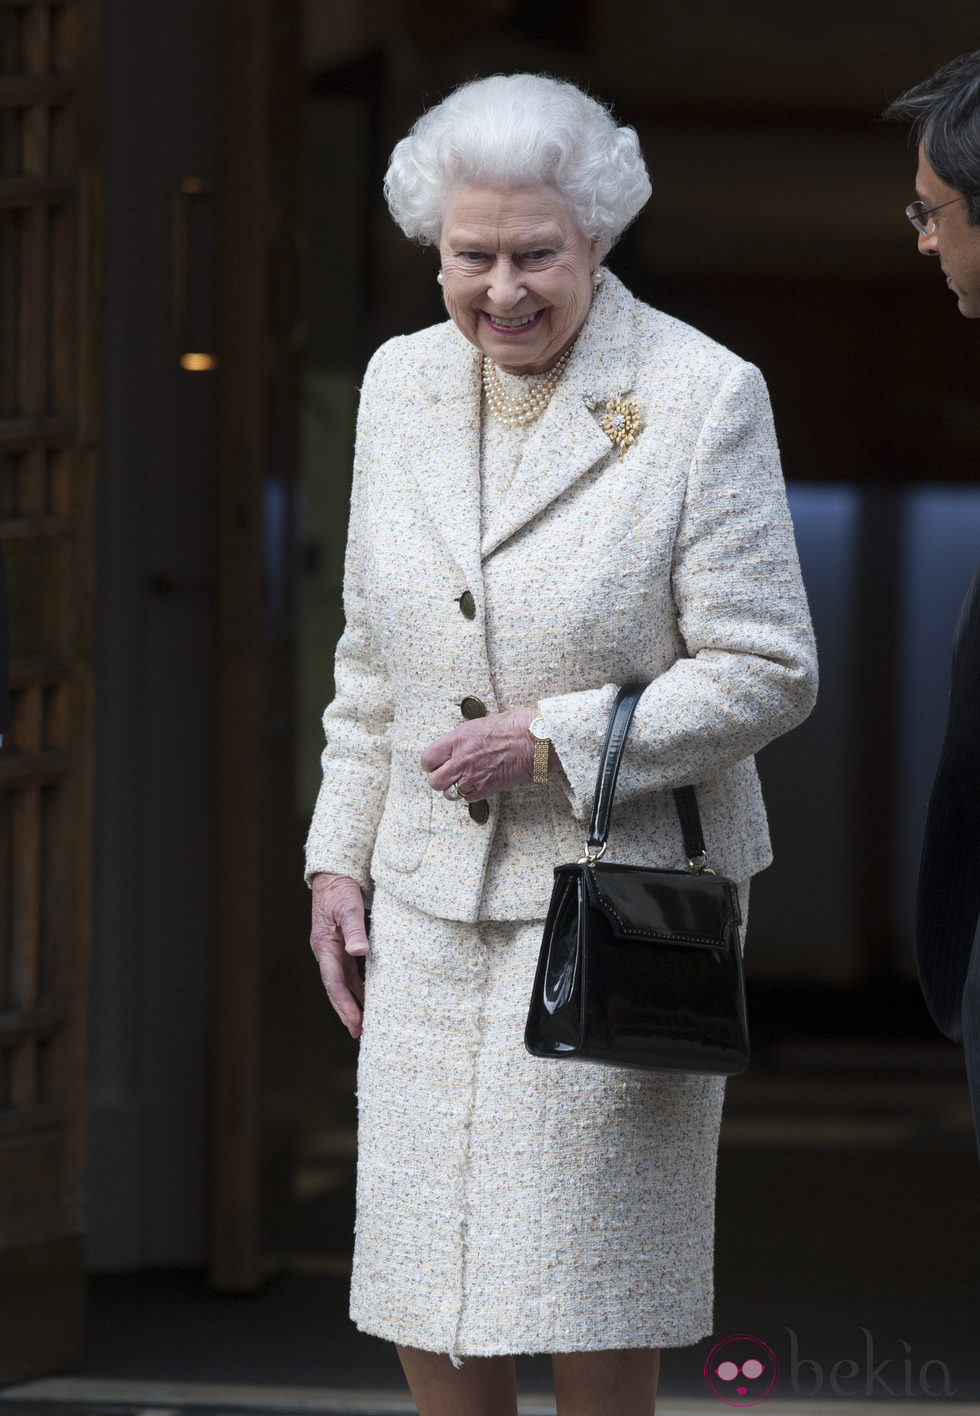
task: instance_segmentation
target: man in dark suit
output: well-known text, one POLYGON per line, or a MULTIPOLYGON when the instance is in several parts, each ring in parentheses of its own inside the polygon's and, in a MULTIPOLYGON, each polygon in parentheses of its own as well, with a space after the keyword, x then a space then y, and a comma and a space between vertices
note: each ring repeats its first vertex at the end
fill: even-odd
MULTIPOLYGON (((923 993, 936 1024, 949 1038, 964 1045, 975 1127, 980 1145, 980 569, 967 592, 956 632, 946 733, 929 804, 920 866, 915 925, 917 967, 923 993)), ((918 233, 919 252, 938 258, 948 286, 966 318, 980 318, 980 55, 979 51, 958 58, 898 98, 884 116, 910 121, 918 144, 917 198, 906 213, 918 233)))

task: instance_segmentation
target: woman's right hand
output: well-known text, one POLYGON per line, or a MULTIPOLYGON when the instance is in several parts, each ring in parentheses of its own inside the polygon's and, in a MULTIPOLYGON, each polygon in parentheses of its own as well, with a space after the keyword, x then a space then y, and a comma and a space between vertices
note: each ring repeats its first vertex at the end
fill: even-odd
POLYGON ((312 878, 313 907, 312 912, 311 947, 319 965, 321 978, 333 1008, 354 1039, 361 1033, 364 992, 356 961, 357 956, 365 955, 369 950, 362 893, 358 883, 349 877, 320 872, 312 878))

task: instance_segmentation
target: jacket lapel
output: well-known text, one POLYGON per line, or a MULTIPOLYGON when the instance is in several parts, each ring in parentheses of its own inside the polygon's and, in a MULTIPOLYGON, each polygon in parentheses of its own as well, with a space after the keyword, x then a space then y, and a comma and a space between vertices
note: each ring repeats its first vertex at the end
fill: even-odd
POLYGON ((417 481, 428 516, 463 575, 463 583, 482 603, 482 574, 480 552, 480 407, 481 389, 479 352, 451 327, 436 352, 419 371, 418 417, 413 417, 403 431, 404 460, 417 481))
POLYGON ((419 416, 409 419, 403 431, 404 460, 417 481, 428 516, 462 574, 464 585, 482 602, 482 560, 523 527, 609 452, 611 444, 598 422, 606 400, 631 391, 637 373, 632 329, 632 298, 617 279, 606 271, 603 286, 591 309, 564 376, 526 448, 505 501, 489 525, 481 547, 480 422, 481 393, 480 353, 452 326, 440 328, 446 332, 422 367, 412 371, 417 380, 419 416))
POLYGON ((481 548, 484 559, 522 528, 610 451, 611 442, 598 423, 606 401, 631 390, 636 376, 632 337, 631 298, 617 279, 605 271, 605 279, 580 336, 564 376, 527 445, 506 498, 488 526, 481 548))

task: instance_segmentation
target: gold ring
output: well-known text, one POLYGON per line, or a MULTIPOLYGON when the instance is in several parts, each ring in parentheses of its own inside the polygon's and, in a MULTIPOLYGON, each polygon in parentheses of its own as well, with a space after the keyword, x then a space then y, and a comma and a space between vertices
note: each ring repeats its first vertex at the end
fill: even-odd
POLYGON ((459 788, 458 782, 453 782, 447 790, 446 794, 451 801, 461 801, 468 804, 467 799, 459 788))

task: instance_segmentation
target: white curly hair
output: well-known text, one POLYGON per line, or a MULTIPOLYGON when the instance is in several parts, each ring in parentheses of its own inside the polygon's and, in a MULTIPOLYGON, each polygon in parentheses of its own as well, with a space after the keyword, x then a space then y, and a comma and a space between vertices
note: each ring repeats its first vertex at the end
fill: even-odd
POLYGON ((635 129, 618 126, 606 107, 570 83, 537 74, 498 75, 465 84, 420 117, 409 133, 394 149, 383 187, 392 217, 407 236, 424 244, 437 244, 450 195, 461 187, 485 187, 501 190, 549 188, 557 192, 588 239, 598 239, 603 257, 645 204, 652 190, 635 129))

